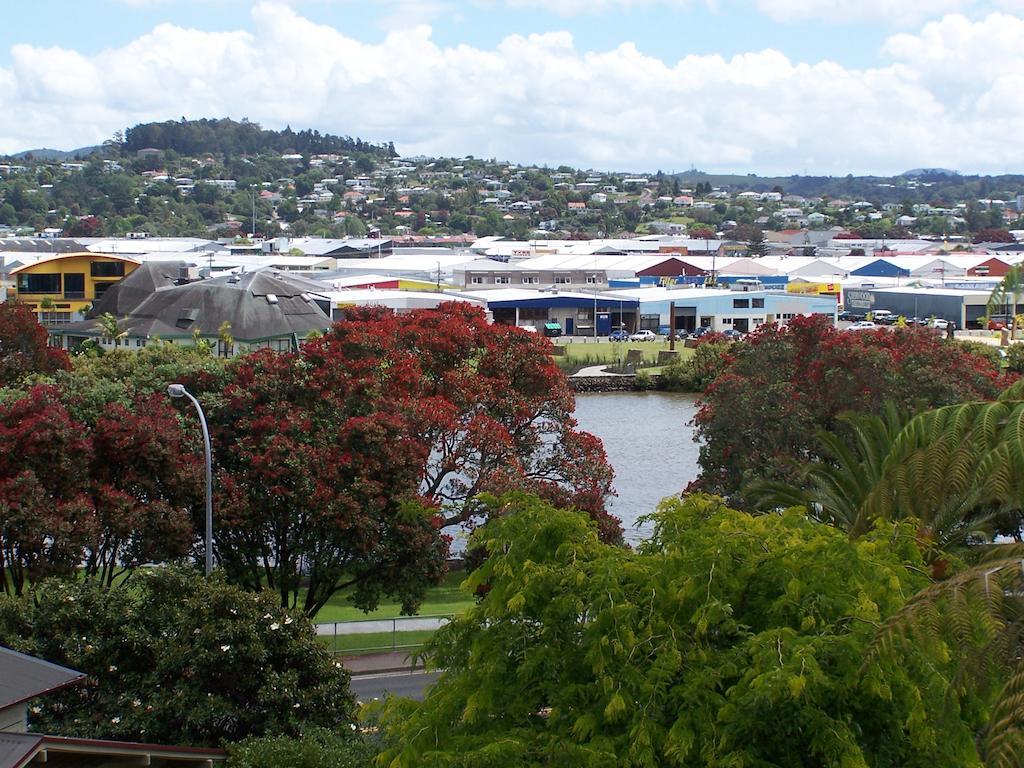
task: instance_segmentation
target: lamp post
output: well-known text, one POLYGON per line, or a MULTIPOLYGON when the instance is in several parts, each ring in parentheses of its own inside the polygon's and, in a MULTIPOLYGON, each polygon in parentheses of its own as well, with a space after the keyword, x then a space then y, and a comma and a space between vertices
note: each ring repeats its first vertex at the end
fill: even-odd
POLYGON ((212 455, 210 438, 206 418, 199 401, 180 384, 175 383, 168 386, 167 393, 171 398, 187 397, 195 407, 200 419, 204 441, 206 477, 206 517, 205 540, 205 573, 208 578, 211 574, 213 569, 212 536, 213 527, 212 506, 212 455))

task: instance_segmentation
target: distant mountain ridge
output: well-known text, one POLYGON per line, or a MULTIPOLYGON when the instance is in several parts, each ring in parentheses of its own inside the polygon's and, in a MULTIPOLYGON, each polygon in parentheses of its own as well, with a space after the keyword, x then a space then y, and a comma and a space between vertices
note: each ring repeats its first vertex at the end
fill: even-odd
POLYGON ((103 149, 102 145, 94 145, 66 151, 48 148, 40 148, 27 150, 10 155, 12 159, 25 159, 32 158, 45 161, 63 161, 72 160, 77 157, 85 158, 103 149))

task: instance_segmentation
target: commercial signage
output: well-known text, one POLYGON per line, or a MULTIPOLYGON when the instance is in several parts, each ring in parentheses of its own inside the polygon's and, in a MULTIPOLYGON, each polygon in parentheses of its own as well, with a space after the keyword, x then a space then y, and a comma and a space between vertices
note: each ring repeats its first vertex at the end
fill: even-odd
POLYGON ((876 301, 873 293, 869 291, 853 290, 845 290, 845 302, 844 306, 848 309, 852 308, 863 309, 871 309, 876 301))
POLYGON ((815 295, 826 294, 839 295, 841 288, 840 284, 832 283, 788 283, 786 288, 787 292, 797 294, 811 294, 815 295))

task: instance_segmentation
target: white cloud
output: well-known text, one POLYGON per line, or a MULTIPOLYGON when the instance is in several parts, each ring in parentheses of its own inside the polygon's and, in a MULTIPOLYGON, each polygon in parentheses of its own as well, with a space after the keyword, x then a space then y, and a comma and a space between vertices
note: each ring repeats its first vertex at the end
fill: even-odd
POLYGON ((10 69, 0 69, 0 152, 39 146, 71 147, 104 140, 115 130, 141 121, 219 116, 248 117, 269 127, 310 127, 381 141, 393 140, 406 154, 470 154, 521 161, 649 171, 698 167, 773 172, 895 172, 918 166, 945 166, 973 170, 1019 169, 1020 157, 1012 140, 1024 111, 1024 54, 1015 44, 1024 37, 1024 20, 997 14, 975 22, 956 15, 889 39, 883 51, 889 65, 857 70, 831 62, 801 63, 769 48, 733 57, 690 56, 672 63, 644 55, 630 42, 604 52, 580 51, 568 32, 507 37, 492 49, 437 45, 428 26, 393 31, 377 44, 360 42, 356 31, 313 23, 287 4, 263 3, 252 9, 252 32, 207 32, 164 24, 124 46, 89 56, 61 48, 14 47, 10 69))

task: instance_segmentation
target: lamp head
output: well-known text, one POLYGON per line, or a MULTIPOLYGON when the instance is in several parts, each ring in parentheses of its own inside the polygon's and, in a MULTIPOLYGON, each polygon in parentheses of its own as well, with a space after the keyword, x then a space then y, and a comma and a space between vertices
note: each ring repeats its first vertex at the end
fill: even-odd
POLYGON ((167 389, 167 394, 173 398, 180 398, 185 396, 186 392, 184 385, 175 383, 169 385, 167 389))

